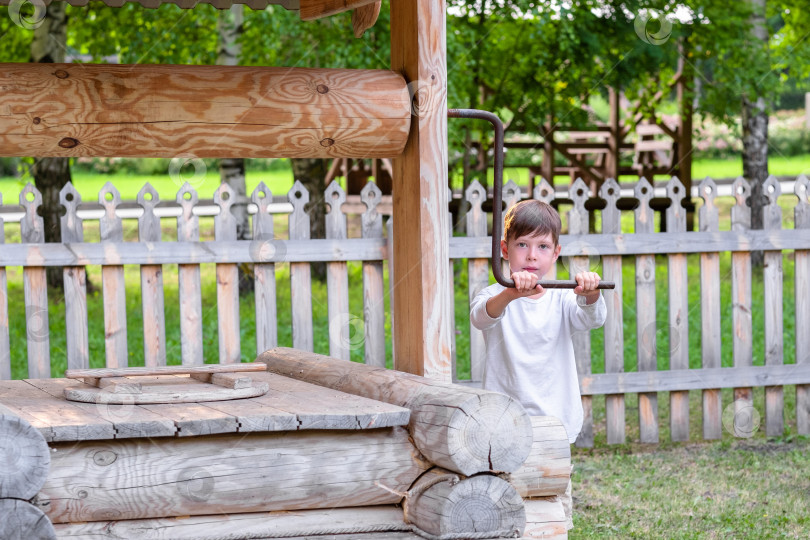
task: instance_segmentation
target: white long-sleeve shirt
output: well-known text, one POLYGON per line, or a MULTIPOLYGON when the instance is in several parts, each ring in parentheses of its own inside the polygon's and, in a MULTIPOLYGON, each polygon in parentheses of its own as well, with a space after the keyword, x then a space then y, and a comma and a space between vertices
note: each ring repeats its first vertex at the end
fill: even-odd
POLYGON ((500 317, 493 319, 486 311, 487 300, 505 289, 499 284, 493 284, 479 292, 471 303, 471 324, 483 332, 486 345, 486 361, 483 379, 483 388, 506 394, 519 401, 530 415, 547 415, 557 417, 564 425, 571 443, 575 441, 582 427, 583 415, 572 338, 573 332, 590 330, 602 326, 606 318, 606 304, 601 294, 598 301, 590 305, 585 304, 585 298, 574 294, 572 290, 549 289, 538 299, 523 297, 510 302, 500 317))

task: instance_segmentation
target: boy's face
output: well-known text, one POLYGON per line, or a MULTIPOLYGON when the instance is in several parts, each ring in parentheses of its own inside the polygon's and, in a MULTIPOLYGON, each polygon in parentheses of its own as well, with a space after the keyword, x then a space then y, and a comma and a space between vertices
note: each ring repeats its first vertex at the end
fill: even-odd
POLYGON ((557 260, 562 246, 554 244, 550 233, 543 235, 526 235, 511 239, 508 242, 501 240, 502 256, 509 261, 511 273, 526 271, 534 273, 538 278, 542 278, 557 260))

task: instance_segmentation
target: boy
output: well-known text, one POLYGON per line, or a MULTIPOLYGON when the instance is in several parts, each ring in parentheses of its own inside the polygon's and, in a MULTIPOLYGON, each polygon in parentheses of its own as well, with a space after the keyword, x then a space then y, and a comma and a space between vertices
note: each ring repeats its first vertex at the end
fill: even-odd
MULTIPOLYGON (((561 250, 558 242, 561 226, 559 214, 548 204, 535 200, 526 200, 512 207, 506 214, 501 250, 504 258, 509 261, 511 277, 517 287, 509 288, 494 284, 480 291, 471 303, 471 324, 483 332, 486 345, 486 360, 483 381, 483 388, 506 394, 519 401, 530 415, 545 415, 557 417, 566 429, 570 444, 575 441, 582 427, 583 415, 571 333, 602 327, 606 317, 605 302, 597 288, 601 277, 593 272, 580 272, 575 277, 578 285, 573 291, 564 289, 545 289, 535 284, 556 262, 561 250)), ((571 519, 571 489, 570 482, 563 501, 569 529, 573 526, 571 519)))

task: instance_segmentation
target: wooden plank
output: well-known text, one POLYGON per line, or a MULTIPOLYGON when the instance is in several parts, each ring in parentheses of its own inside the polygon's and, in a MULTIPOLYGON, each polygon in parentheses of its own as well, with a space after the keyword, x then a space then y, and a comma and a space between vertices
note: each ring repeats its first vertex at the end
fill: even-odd
MULTIPOLYGON (((784 363, 783 352, 784 331, 783 318, 783 286, 782 255, 781 251, 765 251, 764 256, 763 274, 764 290, 765 328, 765 366, 781 365, 784 363)), ((766 435, 770 437, 781 437, 784 432, 784 403, 783 388, 776 386, 765 388, 765 413, 766 435)), ((769 176, 763 186, 763 192, 769 203, 763 208, 763 229, 781 229, 781 209, 777 201, 781 191, 780 185, 774 176, 769 176)))
POLYGON ((468 475, 486 471, 512 472, 523 463, 530 452, 532 432, 529 418, 522 406, 506 395, 441 382, 402 372, 350 362, 345 362, 325 356, 287 348, 277 348, 259 355, 258 360, 268 365, 268 371, 333 389, 408 408, 412 411, 409 428, 416 446, 425 457, 438 465, 468 475))
MULTIPOLYGON (((669 330, 670 360, 668 369, 689 369, 688 314, 688 283, 687 260, 685 254, 668 255, 669 330)), ((689 392, 670 392, 670 414, 671 440, 676 441, 689 441, 689 392)), ((670 205, 666 211, 667 229, 676 232, 684 232, 686 228, 686 212, 681 203, 685 196, 684 187, 677 178, 672 178, 667 185, 667 194, 670 200, 670 205)))
POLYGON ((0 154, 4 156, 44 156, 176 157, 187 153, 203 159, 237 155, 247 158, 270 157, 339 157, 343 156, 392 157, 402 153, 409 132, 411 99, 402 75, 388 70, 367 70, 221 66, 162 65, 158 66, 95 64, 50 64, 43 66, 7 63, 0 70, 0 84, 5 90, 0 101, 0 154), (71 103, 95 103, 93 110, 71 107, 71 103), (124 129, 129 136, 120 136, 124 129))
POLYGON ((207 403, 179 403, 175 404, 142 404, 137 406, 141 409, 146 410, 169 420, 175 425, 177 437, 190 437, 226 433, 235 433, 239 431, 240 425, 237 417, 213 408, 207 403))
POLYGON ((302 21, 310 21, 326 17, 347 11, 356 9, 375 2, 377 0, 300 0, 300 4, 299 15, 302 21))
MULTIPOLYGON (((658 233, 647 233, 604 235, 561 235, 559 240, 562 246, 561 256, 566 257, 580 255, 585 245, 603 255, 621 255, 691 253, 731 251, 749 252, 759 250, 786 250, 810 248, 810 238, 790 230, 752 230, 745 234, 733 230, 716 232, 667 232, 664 238, 658 233)), ((450 257, 455 258, 480 258, 487 257, 491 250, 491 237, 479 238, 453 237, 450 247, 450 257)))
MULTIPOLYGON (((4 266, 0 266, 0 380, 11 380, 10 340, 9 329, 8 296, 6 270, 4 266)), ((0 245, 5 244, 4 220, 0 214, 0 245)), ((0 206, 2 206, 2 193, 0 193, 0 206)))
POLYGON ((410 528, 405 522, 401 508, 391 505, 376 505, 363 507, 232 514, 223 514, 161 518, 144 520, 124 520, 58 524, 53 527, 60 538, 107 540, 126 538, 138 538, 142 540, 210 540, 226 538, 317 538, 308 533, 330 531, 330 535, 316 537, 327 539, 351 538, 361 540, 370 540, 370 535, 387 540, 409 540, 423 538, 407 532, 410 528), (367 530, 381 531, 377 533, 360 533, 367 530))
MULTIPOLYGON (((186 365, 200 365, 204 363, 203 356, 202 305, 201 296, 201 274, 199 265, 178 265, 178 292, 180 309, 181 364, 186 365)), ((195 242, 199 240, 199 220, 192 210, 198 201, 198 193, 186 182, 176 195, 176 201, 181 207, 182 213, 177 218, 177 242, 195 242)))
MULTIPOLYGON (((607 314, 604 330, 605 372, 624 372, 623 310, 622 257, 607 256, 602 258, 604 280, 616 282, 616 288, 602 293, 606 302, 607 314)), ((616 180, 610 179, 600 187, 600 197, 608 203, 602 213, 602 232, 612 234, 621 233, 621 214, 617 206, 621 188, 616 180)), ((608 444, 623 444, 625 440, 625 410, 624 395, 606 396, 606 410, 607 440, 608 444)))
POLYGON ((707 389, 776 386, 795 384, 805 384, 810 382, 810 365, 802 364, 789 364, 785 365, 671 370, 656 372, 631 372, 616 374, 592 374, 580 379, 580 390, 583 395, 597 395, 615 393, 651 392, 701 390, 707 389))
MULTIPOLYGON (((330 356, 349 361, 352 349, 356 347, 358 342, 362 343, 363 332, 358 340, 356 329, 352 323, 359 319, 349 312, 348 283, 348 271, 346 262, 331 262, 326 264, 327 296, 327 306, 329 325, 329 346, 330 356), (355 337, 352 336, 352 330, 355 330, 355 337)), ((347 239, 346 218, 341 206, 346 201, 346 194, 337 182, 331 182, 327 188, 324 195, 325 202, 329 205, 329 212, 326 216, 326 239, 347 239)))
MULTIPOLYGON (((65 309, 65 320, 67 364, 69 368, 89 368, 89 359, 88 319, 86 295, 86 271, 84 267, 64 267, 63 274, 65 309)), ((79 193, 69 181, 60 192, 60 202, 65 208, 65 214, 60 217, 61 229, 61 238, 63 242, 78 243, 83 242, 83 228, 82 221, 77 212, 81 197, 79 193)))
MULTIPOLYGON (((657 362, 656 338, 657 332, 656 309, 656 267, 654 255, 636 256, 635 267, 636 294, 637 354, 637 366, 639 371, 657 371, 657 362)), ((651 392, 638 394, 640 439, 642 443, 658 443, 659 439, 658 408, 657 393, 651 392)), ((642 177, 634 189, 634 193, 639 202, 634 212, 635 234, 651 234, 654 229, 654 213, 649 203, 653 194, 652 185, 642 177)))
POLYGON ((222 365, 210 364, 195 366, 177 366, 135 367, 111 369, 71 370, 66 371, 65 377, 75 379, 93 377, 97 378, 116 377, 153 376, 198 373, 226 373, 259 372, 266 370, 266 366, 260 362, 242 363, 234 365, 222 365))
POLYGON ((452 307, 447 294, 440 294, 448 282, 448 232, 445 216, 447 209, 448 162, 446 138, 447 120, 446 16, 444 3, 432 0, 391 0, 391 69, 405 76, 414 97, 412 109, 414 119, 404 151, 393 162, 393 197, 394 215, 401 225, 394 229, 393 247, 397 250, 392 277, 394 284, 394 307, 397 324, 393 327, 396 369, 445 381, 451 380, 451 329, 448 323, 452 307))
MULTIPOLYGON (((450 328, 450 362, 451 380, 455 381, 457 378, 457 351, 456 328, 455 301, 455 261, 450 258, 447 262, 448 274, 447 272, 448 282, 445 291, 447 298, 448 305, 450 308, 448 312, 448 324, 450 328)), ((453 214, 448 207, 446 217, 449 237, 452 237, 454 233, 453 214)), ((447 192, 448 200, 452 200, 453 196, 452 190, 449 186, 447 192)))
MULTIPOLYGON (((752 327, 751 256, 747 253, 733 252, 732 257, 732 285, 733 363, 735 368, 751 366, 753 358, 752 327)), ((735 199, 735 204, 731 210, 732 230, 742 234, 750 233, 751 211, 747 204, 750 193, 750 186, 741 176, 732 183, 732 189, 735 199)), ((756 428, 750 422, 750 415, 737 414, 738 411, 753 409, 753 393, 751 388, 734 388, 734 436, 750 435, 756 428)))
POLYGON ((395 307, 395 296, 394 291, 396 284, 394 280, 394 267, 395 249, 393 243, 394 239, 393 228, 393 216, 388 220, 386 229, 387 235, 387 241, 390 247, 388 251, 388 256, 387 260, 389 280, 389 291, 390 326, 392 329, 390 336, 392 353, 392 365, 397 366, 396 355, 396 332, 392 330, 396 328, 395 321, 396 310, 395 307))
MULTIPOLYGON (((810 250, 797 250, 794 254, 795 329, 810 328, 810 303, 804 301, 810 294, 810 250)), ((806 176, 802 175, 797 179, 794 189, 799 201, 794 210, 794 229, 810 229, 810 182, 806 176)), ((810 435, 810 385, 797 385, 796 389, 797 427, 797 432, 802 435, 810 435)), ((796 331, 796 363, 810 363, 810 332, 796 331)))
MULTIPOLYGON (((589 195, 588 185, 579 177, 569 188, 569 198, 573 200, 574 206, 568 213, 568 222, 569 234, 574 235, 587 233, 589 229, 589 213, 584 207, 589 195)), ((575 332, 572 336, 578 375, 581 377, 591 373, 591 345, 589 332, 575 332)), ((583 425, 575 444, 579 447, 592 447, 594 442, 592 400, 591 396, 582 396, 583 418, 583 425)), ((576 274, 583 271, 589 271, 589 257, 572 257, 569 261, 569 278, 573 279, 576 274)))
MULTIPOLYGON (((718 253, 705 253, 700 255, 701 325, 702 368, 721 368, 721 344, 720 265, 718 253)), ((722 435, 722 408, 721 395, 718 389, 703 390, 703 439, 720 439, 722 435)), ((699 211, 699 230, 704 231, 719 231, 719 219, 718 210, 714 202, 717 192, 717 186, 709 177, 699 184, 699 193, 705 202, 699 211)))
POLYGON ((51 473, 38 498, 38 504, 54 523, 119 519, 139 519, 163 517, 343 507, 398 503, 414 481, 429 466, 416 458, 406 429, 397 427, 357 432, 335 431, 306 431, 290 433, 168 438, 157 441, 146 439, 79 443, 53 446, 51 473), (104 459, 101 465, 86 457, 100 454, 104 459))
MULTIPOLYGON (((219 347, 219 362, 227 364, 239 363, 241 359, 239 312, 239 278, 237 265, 232 263, 216 264, 217 288, 217 307, 219 347)), ((236 195, 235 190, 225 183, 221 183, 214 194, 214 203, 221 209, 214 219, 216 241, 234 242, 237 238, 236 220, 231 211, 236 195)))
MULTIPOLYGON (((23 268, 27 352, 29 377, 51 377, 50 362, 49 323, 46 270, 41 266, 23 268)), ((19 201, 26 212, 20 222, 21 245, 45 242, 43 219, 36 213, 42 202, 41 193, 29 182, 19 195, 19 201)), ((10 260, 2 258, 6 264, 11 264, 10 260)), ((4 243, 1 248, 9 248, 4 243)))
POLYGON ((253 377, 258 382, 267 383, 271 390, 266 394, 252 400, 295 415, 298 421, 297 429, 329 429, 352 430, 377 428, 407 425, 410 417, 409 409, 311 384, 272 373, 264 373, 253 377))
MULTIPOLYGON (((483 203, 486 199, 486 189, 475 179, 465 191, 465 197, 470 206, 466 218, 466 233, 468 237, 487 237, 487 215, 482 208, 483 203)), ((486 355, 486 349, 483 332, 470 324, 469 328, 470 334, 470 379, 474 381, 482 381, 485 367, 486 355)), ((479 292, 488 286, 489 274, 489 259, 468 259, 468 299, 470 303, 479 292)))
MULTIPOLYGON (((363 262, 363 287, 365 350, 364 360, 366 364, 385 367, 386 363, 384 298, 385 294, 384 284, 383 265, 382 261, 363 262)), ((382 193, 379 187, 373 182, 368 182, 361 191, 361 199, 366 208, 361 217, 362 238, 383 238, 382 216, 378 211, 378 206, 382 198, 382 193)))
MULTIPOLYGON (((166 365, 164 299, 162 269, 161 265, 154 265, 142 264, 140 269, 143 322, 144 332, 144 362, 146 366, 152 367, 166 365)), ((148 182, 138 194, 137 200, 144 210, 143 214, 138 218, 139 238, 141 242, 161 242, 161 230, 159 217, 153 212, 158 202, 158 193, 148 182)))
POLYGON ((263 262, 266 255, 275 254, 279 251, 277 247, 284 244, 275 241, 273 227, 273 218, 268 211, 268 207, 272 199, 272 194, 264 182, 260 182, 251 195, 252 202, 256 205, 257 211, 253 218, 253 236, 251 253, 254 264, 254 288, 257 352, 261 352, 277 346, 277 328, 275 264, 263 262))
POLYGON ((26 381, 0 381, 0 404, 12 413, 24 419, 41 432, 47 442, 107 439, 112 439, 115 435, 115 428, 113 423, 88 412, 67 401, 52 396, 26 381))
POLYGON ((159 404, 164 403, 185 403, 219 401, 256 397, 267 392, 267 384, 256 383, 245 388, 225 388, 219 385, 204 383, 188 377, 165 376, 141 379, 142 391, 133 393, 123 393, 109 392, 104 389, 94 387, 87 385, 74 385, 65 389, 64 395, 67 400, 96 404, 117 405, 159 404))
POLYGON ((249 376, 240 375, 232 373, 224 373, 204 374, 197 373, 193 374, 189 374, 190 378, 203 382, 213 384, 227 388, 235 389, 239 389, 251 387, 253 384, 253 378, 249 376))
MULTIPOLYGON (((308 263, 290 262, 290 269, 293 347, 306 351, 314 350, 313 335, 311 287, 311 269, 308 263)), ((297 180, 288 193, 288 200, 293 206, 293 211, 289 217, 289 240, 307 240, 310 236, 310 220, 304 206, 309 202, 309 194, 304 185, 297 180)))
POLYGON ((128 400, 122 405, 117 405, 110 403, 85 403, 66 401, 64 397, 65 389, 77 386, 76 381, 65 379, 28 379, 26 382, 57 400, 67 404, 79 411, 87 421, 96 424, 100 424, 105 421, 110 423, 114 429, 114 435, 110 437, 118 439, 144 437, 171 437, 175 435, 177 430, 173 422, 161 416, 142 409, 128 400))
MULTIPOLYGON (((105 342, 105 365, 109 368, 122 368, 128 365, 126 294, 124 267, 120 265, 104 265, 102 269, 102 281, 104 312, 105 342)), ((100 245, 106 245, 123 242, 123 231, 121 218, 116 215, 116 209, 121 203, 120 192, 108 181, 99 193, 98 201, 104 208, 104 214, 99 221, 100 237, 100 245)))

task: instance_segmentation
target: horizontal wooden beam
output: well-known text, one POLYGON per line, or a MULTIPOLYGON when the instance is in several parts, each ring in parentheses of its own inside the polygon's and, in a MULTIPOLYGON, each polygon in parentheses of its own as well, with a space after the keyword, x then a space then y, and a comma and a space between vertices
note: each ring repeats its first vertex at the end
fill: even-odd
POLYGON ((4 266, 73 266, 142 264, 146 265, 220 263, 258 263, 385 260, 387 256, 387 246, 384 238, 353 239, 330 239, 246 241, 179 242, 152 243, 148 242, 125 242, 46 244, 0 244, 0 260, 4 266))
POLYGON ((0 156, 74 157, 83 156, 134 157, 289 157, 293 158, 394 157, 403 152, 410 128, 411 100, 404 78, 393 71, 226 66, 51 64, 7 63, 0 66, 0 156))
MULTIPOLYGON (((801 231, 787 229, 783 230, 764 230, 705 232, 614 234, 562 235, 558 240, 562 247, 561 256, 575 256, 580 255, 594 257, 609 255, 668 254, 677 253, 692 253, 769 251, 810 249, 810 236, 801 231)), ((451 237, 450 242, 450 259, 473 258, 489 258, 491 254, 491 237, 451 237)))
POLYGON ((315 20, 348 11, 376 2, 378 0, 300 0, 300 9, 299 13, 301 21, 306 21, 315 20))
POLYGON ((667 370, 625 373, 610 373, 586 375, 580 378, 581 395, 595 395, 668 391, 775 386, 810 383, 810 364, 788 364, 784 365, 672 370, 667 370))

